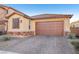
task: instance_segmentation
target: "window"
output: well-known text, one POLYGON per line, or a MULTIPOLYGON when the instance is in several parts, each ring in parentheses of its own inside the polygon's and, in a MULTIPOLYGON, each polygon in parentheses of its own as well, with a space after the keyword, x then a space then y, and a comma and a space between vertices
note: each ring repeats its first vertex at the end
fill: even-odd
POLYGON ((19 29, 19 18, 13 18, 13 28, 15 29, 19 29))
POLYGON ((6 14, 8 14, 8 10, 6 10, 6 14))

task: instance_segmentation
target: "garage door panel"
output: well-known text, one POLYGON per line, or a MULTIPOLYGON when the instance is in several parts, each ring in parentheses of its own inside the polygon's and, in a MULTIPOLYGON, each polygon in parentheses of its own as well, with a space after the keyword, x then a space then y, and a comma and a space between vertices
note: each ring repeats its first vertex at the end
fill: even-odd
POLYGON ((63 27, 64 29, 63 24, 64 26, 63 22, 40 22, 36 23, 36 34, 39 35, 46 35, 59 36, 63 35, 63 27))

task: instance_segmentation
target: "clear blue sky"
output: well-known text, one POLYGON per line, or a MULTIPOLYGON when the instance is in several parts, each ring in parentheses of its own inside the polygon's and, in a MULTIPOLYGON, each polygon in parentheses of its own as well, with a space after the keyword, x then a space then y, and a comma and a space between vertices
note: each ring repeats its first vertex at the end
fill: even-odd
POLYGON ((79 4, 8 4, 5 6, 9 6, 14 8, 30 16, 34 15, 43 14, 73 14, 73 16, 71 20, 71 22, 79 20, 79 4))

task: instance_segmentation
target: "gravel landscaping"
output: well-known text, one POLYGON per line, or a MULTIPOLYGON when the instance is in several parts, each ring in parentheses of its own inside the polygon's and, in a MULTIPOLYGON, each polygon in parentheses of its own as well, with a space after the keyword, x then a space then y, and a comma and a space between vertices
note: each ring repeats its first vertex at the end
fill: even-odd
POLYGON ((0 44, 0 50, 5 51, 14 52, 24 54, 74 54, 75 53, 74 50, 73 46, 70 44, 70 41, 69 43, 66 37, 58 37, 44 36, 34 36, 32 37, 28 37, 24 38, 26 37, 22 38, 10 38, 10 40, 6 41, 1 41, 0 44))

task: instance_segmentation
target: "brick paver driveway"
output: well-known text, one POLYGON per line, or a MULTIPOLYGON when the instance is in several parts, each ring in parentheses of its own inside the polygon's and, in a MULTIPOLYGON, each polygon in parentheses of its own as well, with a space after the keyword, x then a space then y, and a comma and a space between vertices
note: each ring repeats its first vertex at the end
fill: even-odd
POLYGON ((20 53, 31 54, 40 54, 45 53, 43 54, 47 53, 46 54, 50 53, 57 54, 70 54, 74 53, 74 50, 71 44, 68 42, 66 37, 58 37, 44 36, 33 36, 35 37, 21 38, 11 38, 11 40, 9 41, 4 42, 0 42, 0 50, 14 52, 20 53))

